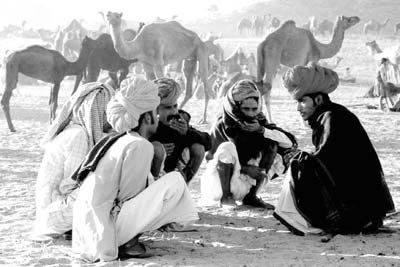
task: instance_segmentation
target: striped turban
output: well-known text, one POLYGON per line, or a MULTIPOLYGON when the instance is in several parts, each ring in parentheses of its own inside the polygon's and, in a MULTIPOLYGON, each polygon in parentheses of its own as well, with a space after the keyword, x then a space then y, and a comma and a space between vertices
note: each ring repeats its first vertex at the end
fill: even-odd
POLYGON ((160 104, 165 105, 167 106, 176 104, 178 99, 181 92, 181 90, 180 86, 175 80, 168 78, 161 78, 154 80, 154 82, 158 87, 158 94, 160 98, 160 104))

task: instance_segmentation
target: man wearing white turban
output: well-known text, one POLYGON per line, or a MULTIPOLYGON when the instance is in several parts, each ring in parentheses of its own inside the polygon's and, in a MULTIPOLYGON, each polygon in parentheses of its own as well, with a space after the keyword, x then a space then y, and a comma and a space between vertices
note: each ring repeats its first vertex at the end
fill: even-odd
POLYGON ((293 232, 299 235, 321 232, 326 233, 320 241, 327 242, 336 234, 344 234, 376 231, 382 224, 382 220, 387 213, 394 210, 394 205, 387 185, 384 178, 383 170, 376 152, 367 134, 359 120, 353 113, 343 106, 331 101, 328 95, 338 87, 338 76, 334 71, 322 67, 310 62, 307 66, 297 66, 287 71, 283 78, 285 86, 297 102, 297 109, 304 120, 308 122, 312 130, 312 141, 315 147, 315 151, 311 153, 301 152, 294 156, 291 162, 274 215, 279 220, 293 232))
POLYGON ((138 241, 139 237, 143 232, 154 230, 172 223, 183 224, 199 219, 185 181, 179 172, 172 172, 160 178, 155 183, 150 171, 154 150, 152 145, 147 139, 157 130, 158 120, 156 109, 160 102, 157 86, 153 82, 134 78, 123 81, 119 92, 107 107, 107 117, 110 124, 119 134, 109 139, 113 143, 105 142, 107 148, 92 149, 77 175, 77 182, 81 187, 74 207, 73 234, 72 246, 74 252, 78 253, 82 259, 93 262, 98 260, 107 261, 130 257, 143 257, 147 255, 144 245, 138 241), (91 160, 91 154, 96 156, 91 160), (89 166, 87 170, 84 165, 89 166))
POLYGON ((86 84, 79 87, 77 91, 69 98, 50 127, 42 141, 45 148, 45 152, 38 173, 36 185, 36 216, 34 228, 31 238, 35 240, 49 239, 51 235, 55 235, 64 234, 72 229, 72 209, 74 201, 74 196, 78 192, 71 193, 69 189, 75 182, 70 179, 70 175, 81 163, 88 152, 111 128, 106 119, 106 105, 114 94, 114 89, 105 83, 96 82, 86 84))

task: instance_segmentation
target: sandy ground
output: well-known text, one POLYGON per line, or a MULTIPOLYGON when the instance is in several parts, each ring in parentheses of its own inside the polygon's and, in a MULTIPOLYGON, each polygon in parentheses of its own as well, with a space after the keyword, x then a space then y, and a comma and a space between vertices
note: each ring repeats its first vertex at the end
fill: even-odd
MULTIPOLYGON (((60 239, 41 243, 29 241, 29 235, 35 215, 34 196, 34 189, 37 172, 43 153, 39 143, 48 126, 49 111, 48 107, 49 85, 43 84, 33 86, 21 86, 11 99, 11 108, 12 116, 17 132, 11 134, 7 128, 4 116, 0 111, 0 266, 7 266, 196 266, 400 266, 400 215, 386 219, 385 224, 395 230, 395 233, 382 233, 370 235, 336 236, 330 243, 321 243, 318 236, 299 237, 290 234, 287 229, 272 217, 270 212, 242 207, 232 210, 203 206, 199 203, 200 193, 200 178, 205 166, 204 162, 199 173, 190 185, 191 193, 197 204, 201 220, 194 224, 197 231, 184 233, 168 233, 152 232, 143 234, 143 242, 154 256, 150 258, 92 264, 84 264, 71 257, 71 242, 60 239)), ((390 113, 368 108, 367 105, 377 106, 377 99, 367 99, 362 97, 375 75, 376 62, 367 54, 364 45, 367 38, 360 36, 348 36, 339 55, 344 57, 343 63, 337 68, 338 73, 343 73, 345 66, 350 66, 358 81, 354 84, 342 84, 332 95, 332 99, 347 106, 358 116, 368 132, 381 160, 388 184, 396 204, 396 208, 400 209, 400 133, 400 113, 390 113)), ((273 91, 272 110, 274 118, 278 125, 294 133, 298 139, 301 149, 311 150, 310 130, 304 126, 295 109, 295 103, 277 80, 273 91)), ((278 178, 269 183, 262 192, 263 199, 276 205, 283 178, 278 178)), ((209 130, 211 124, 201 125, 195 123, 201 118, 202 100, 192 99, 185 108, 192 113, 194 125, 204 130, 209 130)), ((259 40, 242 40, 221 40, 221 44, 229 52, 239 43, 249 51, 253 51, 259 40)), ((59 102, 63 104, 71 92, 72 80, 65 80, 61 86, 59 102)), ((29 44, 23 40, 3 40, 1 49, 3 50, 29 44)), ((398 43, 397 39, 381 37, 378 43, 384 48, 398 43)), ((209 110, 210 122, 219 105, 216 100, 211 100, 209 110)))

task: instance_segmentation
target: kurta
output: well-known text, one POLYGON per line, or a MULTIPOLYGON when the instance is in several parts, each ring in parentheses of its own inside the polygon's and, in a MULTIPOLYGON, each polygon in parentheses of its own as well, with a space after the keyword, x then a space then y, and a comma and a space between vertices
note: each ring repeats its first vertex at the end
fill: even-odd
POLYGON ((89 144, 86 132, 80 125, 74 124, 70 124, 46 146, 46 150, 41 164, 38 173, 36 185, 36 217, 33 234, 33 239, 36 236, 54 234, 61 234, 72 229, 72 211, 75 192, 70 196, 67 195, 68 189, 76 183, 69 178, 74 171, 81 163, 89 149, 89 144))
POLYGON ((107 151, 96 167, 95 171, 90 172, 82 184, 74 207, 73 236, 73 251, 77 253, 83 258, 89 261, 102 260, 106 261, 116 259, 118 255, 118 247, 144 231, 153 230, 171 222, 185 223, 198 219, 192 199, 182 176, 178 173, 174 172, 162 177, 153 183, 148 179, 154 151, 151 143, 136 133, 132 132, 119 138, 107 151))

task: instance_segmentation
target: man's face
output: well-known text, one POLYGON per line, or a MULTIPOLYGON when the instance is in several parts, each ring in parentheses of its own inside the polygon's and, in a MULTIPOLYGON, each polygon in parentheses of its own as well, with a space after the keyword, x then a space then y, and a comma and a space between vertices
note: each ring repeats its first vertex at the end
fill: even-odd
POLYGON ((297 103, 297 110, 300 114, 304 121, 306 121, 311 117, 309 116, 313 115, 317 107, 313 100, 310 96, 304 96, 298 100, 297 103))
POLYGON ((166 105, 160 104, 158 108, 159 121, 165 124, 169 124, 168 123, 167 119, 169 115, 174 115, 178 114, 178 107, 177 103, 175 103, 171 105, 166 105))
POLYGON ((240 110, 243 115, 248 118, 255 118, 259 111, 258 109, 258 105, 257 101, 253 98, 250 98, 243 100, 240 106, 240 110))

